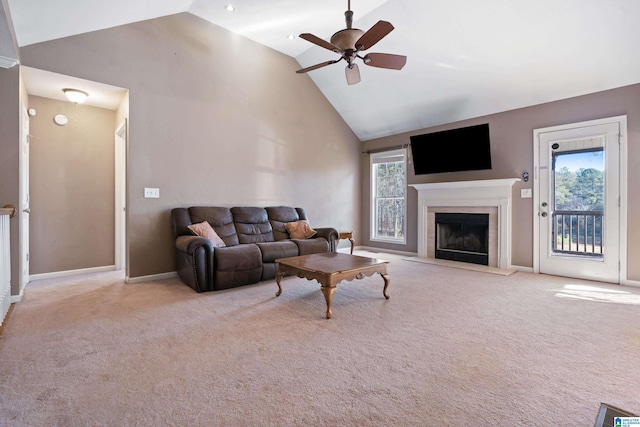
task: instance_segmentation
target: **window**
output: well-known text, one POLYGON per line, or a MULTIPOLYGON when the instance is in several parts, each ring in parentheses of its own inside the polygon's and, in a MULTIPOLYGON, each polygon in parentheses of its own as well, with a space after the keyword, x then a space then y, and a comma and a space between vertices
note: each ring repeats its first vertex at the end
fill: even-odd
POLYGON ((405 202, 406 186, 406 158, 405 149, 371 154, 371 187, 372 191, 371 204, 372 215, 371 230, 371 240, 405 244, 406 240, 406 206, 405 202))

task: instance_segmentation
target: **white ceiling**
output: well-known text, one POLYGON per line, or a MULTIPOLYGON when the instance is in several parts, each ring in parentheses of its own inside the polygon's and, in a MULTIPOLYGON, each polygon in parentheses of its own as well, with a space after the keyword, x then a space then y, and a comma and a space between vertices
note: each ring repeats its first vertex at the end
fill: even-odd
MULTIPOLYGON (((307 73, 360 139, 365 140, 636 83, 640 82, 640 53, 636 44, 640 38, 640 0, 353 0, 354 26, 366 31, 379 20, 390 21, 396 28, 369 51, 407 55, 407 65, 400 71, 372 68, 359 63, 363 82, 353 86, 346 85, 343 62, 307 73)), ((336 58, 336 54, 298 38, 289 41, 288 35, 309 32, 326 40, 335 32, 345 27, 344 18, 348 0, 110 0, 8 0, 18 43, 21 46, 176 13, 189 12, 293 57, 304 67, 336 58), (223 7, 230 2, 237 10, 230 14, 223 7)), ((291 79, 306 77, 292 73, 291 79)))

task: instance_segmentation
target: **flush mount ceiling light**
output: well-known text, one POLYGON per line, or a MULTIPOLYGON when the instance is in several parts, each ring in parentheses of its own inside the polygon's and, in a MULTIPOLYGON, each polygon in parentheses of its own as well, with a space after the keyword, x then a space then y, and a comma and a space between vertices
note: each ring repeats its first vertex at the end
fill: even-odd
POLYGON ((225 8, 228 12, 232 12, 235 11, 235 7, 233 5, 229 4, 225 6, 225 8))
POLYGON ((80 104, 84 103, 86 99, 89 95, 88 93, 80 90, 68 88, 64 88, 63 91, 68 99, 72 102, 76 104, 80 104))

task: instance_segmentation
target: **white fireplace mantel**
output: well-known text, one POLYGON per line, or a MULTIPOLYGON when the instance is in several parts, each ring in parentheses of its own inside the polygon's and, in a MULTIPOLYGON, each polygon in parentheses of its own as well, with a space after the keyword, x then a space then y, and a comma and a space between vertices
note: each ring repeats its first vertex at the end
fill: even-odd
POLYGON ((418 191, 418 256, 427 258, 427 209, 434 207, 498 207, 498 268, 511 268, 511 235, 512 213, 512 186, 521 179, 515 178, 499 179, 417 184, 409 184, 418 191))

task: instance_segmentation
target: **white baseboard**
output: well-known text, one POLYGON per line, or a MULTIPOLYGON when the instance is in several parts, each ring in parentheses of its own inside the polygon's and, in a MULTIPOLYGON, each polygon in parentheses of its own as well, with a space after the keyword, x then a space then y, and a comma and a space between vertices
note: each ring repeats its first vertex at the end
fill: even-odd
POLYGON ((24 295, 24 287, 23 287, 18 295, 11 295, 11 297, 10 301, 13 305, 13 303, 17 303, 21 301, 24 295))
POLYGON ((133 277, 134 278, 128 277, 125 278, 125 283, 132 284, 148 282, 167 279, 177 278, 178 276, 177 272, 173 271, 175 272, 170 272, 145 276, 133 277))
POLYGON ((72 270, 52 272, 49 273, 35 274, 29 276, 29 281, 55 278, 71 276, 87 274, 103 272, 111 271, 115 271, 115 265, 109 265, 111 266, 106 266, 89 268, 72 270))
POLYGON ((640 287, 640 281, 630 280, 627 279, 620 282, 622 283, 620 284, 625 285, 639 287, 640 287))
POLYGON ((534 271, 532 267, 528 267, 513 265, 511 265, 511 268, 516 270, 519 271, 531 273, 535 272, 534 271))
POLYGON ((417 256, 418 254, 413 252, 401 251, 374 247, 362 246, 356 246, 355 249, 365 250, 368 251, 376 253, 378 252, 394 254, 405 256, 417 256))

